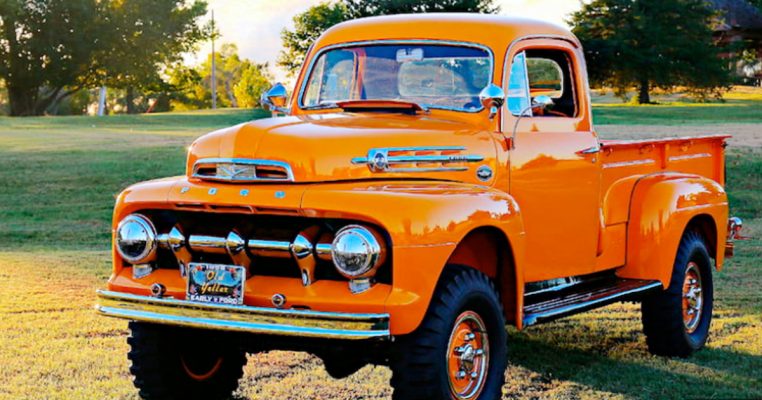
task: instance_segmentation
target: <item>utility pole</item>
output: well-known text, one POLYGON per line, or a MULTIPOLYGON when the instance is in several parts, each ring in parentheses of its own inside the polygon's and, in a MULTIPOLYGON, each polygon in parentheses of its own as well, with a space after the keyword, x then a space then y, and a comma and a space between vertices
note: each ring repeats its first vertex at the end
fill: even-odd
POLYGON ((211 78, 212 106, 212 110, 217 108, 216 71, 216 64, 215 43, 216 29, 214 15, 214 10, 211 11, 212 37, 212 47, 211 78))
POLYGON ((107 90, 106 86, 101 86, 101 87, 99 91, 99 97, 97 114, 99 117, 105 115, 106 98, 107 94, 107 90))

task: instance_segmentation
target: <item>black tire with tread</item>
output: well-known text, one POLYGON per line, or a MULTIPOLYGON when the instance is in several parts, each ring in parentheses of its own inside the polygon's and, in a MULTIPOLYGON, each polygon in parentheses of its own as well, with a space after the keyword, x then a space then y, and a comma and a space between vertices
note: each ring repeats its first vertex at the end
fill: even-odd
POLYGON ((130 370, 134 377, 134 384, 139 391, 139 395, 144 399, 228 399, 238 387, 238 380, 243 376, 243 367, 246 363, 246 353, 234 341, 218 332, 203 330, 187 329, 137 322, 129 322, 131 333, 127 341, 131 348, 128 357, 132 363, 130 370), (204 343, 208 344, 223 359, 216 372, 209 377, 201 381, 191 378, 183 367, 181 359, 184 351, 204 343))
POLYGON ((487 400, 497 399, 501 397, 504 375, 507 364, 507 336, 502 306, 498 293, 494 285, 487 276, 472 268, 450 264, 443 272, 426 314, 420 325, 413 333, 395 338, 390 359, 392 374, 393 400, 408 400, 421 399, 434 400, 451 398, 445 358, 450 333, 457 317, 462 311, 469 310, 476 311, 486 324, 489 338, 490 358, 485 386, 478 399, 487 400))
POLYGON ((642 303, 642 322, 648 348, 651 353, 656 355, 674 357, 688 357, 703 347, 706 342, 711 322, 713 301, 712 261, 702 236, 695 232, 689 231, 684 234, 679 246, 669 287, 664 291, 647 296, 642 303), (693 333, 688 333, 683 322, 682 305, 682 293, 687 264, 692 261, 698 265, 702 283, 703 299, 701 318, 698 325, 693 333))

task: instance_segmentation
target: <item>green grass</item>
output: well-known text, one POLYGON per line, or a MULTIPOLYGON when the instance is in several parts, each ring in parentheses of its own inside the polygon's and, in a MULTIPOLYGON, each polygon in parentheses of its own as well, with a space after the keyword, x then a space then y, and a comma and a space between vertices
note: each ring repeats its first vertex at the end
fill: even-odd
MULTIPOLYGON (((128 371, 125 321, 97 317, 92 310, 95 288, 102 287, 110 272, 109 237, 111 211, 116 193, 133 182, 184 172, 185 146, 202 133, 265 114, 242 111, 97 118, 79 117, 12 119, 0 117, 0 285, 0 399, 137 398, 128 371)), ((509 330, 510 365, 506 373, 505 398, 745 398, 762 398, 762 276, 759 272, 762 239, 739 243, 738 254, 716 278, 716 314, 707 348, 688 360, 653 357, 646 351, 637 305, 621 304, 520 332, 509 330)), ((346 380, 333 380, 323 371, 320 360, 302 353, 276 352, 251 356, 237 396, 256 399, 304 398, 373 399, 390 397, 388 368, 368 366, 346 380)), ((746 218, 750 235, 762 238, 762 148, 732 149, 728 161, 728 188, 734 212, 746 218)), ((610 107, 606 109, 619 114, 618 123, 648 107, 610 107)))
POLYGON ((214 113, 208 112, 151 115, 145 116, 26 118, 17 119, 0 118, 0 185, 4 190, 0 191, 0 248, 68 248, 86 246, 104 249, 109 238, 109 223, 115 196, 129 184, 153 178, 182 174, 184 170, 185 148, 197 137, 209 131, 268 115, 262 111, 226 110, 214 113))
POLYGON ((762 123, 762 105, 759 101, 729 100, 725 103, 691 104, 645 105, 641 106, 623 105, 598 105, 594 110, 594 116, 596 124, 609 124, 622 125, 626 124, 639 125, 681 125, 685 124, 697 125, 737 123, 762 123))
POLYGON ((634 105, 630 103, 624 103, 609 92, 602 94, 595 91, 592 97, 594 105, 594 116, 596 124, 633 125, 703 125, 737 123, 762 123, 762 88, 746 87, 737 87, 725 94, 723 101, 712 101, 704 103, 698 103, 683 93, 659 94, 654 94, 651 99, 659 104, 651 105, 634 105))

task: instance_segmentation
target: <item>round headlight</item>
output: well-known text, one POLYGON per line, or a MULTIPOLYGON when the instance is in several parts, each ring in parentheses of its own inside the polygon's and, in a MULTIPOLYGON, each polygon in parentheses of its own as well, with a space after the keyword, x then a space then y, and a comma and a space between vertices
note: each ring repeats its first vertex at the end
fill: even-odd
POLYGON ((382 239, 376 232, 364 227, 357 225, 350 225, 343 228, 337 233, 332 245, 332 256, 333 262, 339 272, 347 278, 352 279, 371 276, 375 273, 376 268, 383 263, 385 256, 385 249, 382 245, 382 239))
POLYGON ((137 214, 131 214, 122 220, 117 227, 116 238, 116 247, 118 252, 125 261, 134 264, 150 261, 155 254, 156 250, 156 232, 152 223, 144 216, 137 214))

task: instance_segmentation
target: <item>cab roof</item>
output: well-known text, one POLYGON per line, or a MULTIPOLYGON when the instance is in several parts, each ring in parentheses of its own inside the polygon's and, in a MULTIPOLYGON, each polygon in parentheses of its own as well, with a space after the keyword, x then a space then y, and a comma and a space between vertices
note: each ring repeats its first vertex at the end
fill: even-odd
POLYGON ((566 28, 549 22, 524 18, 472 13, 426 13, 422 14, 408 14, 363 18, 340 23, 326 31, 316 43, 315 50, 340 43, 385 40, 408 40, 412 39, 466 42, 483 45, 492 49, 496 56, 503 54, 514 40, 528 36, 552 36, 561 37, 578 44, 576 37, 566 28))

